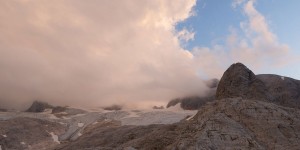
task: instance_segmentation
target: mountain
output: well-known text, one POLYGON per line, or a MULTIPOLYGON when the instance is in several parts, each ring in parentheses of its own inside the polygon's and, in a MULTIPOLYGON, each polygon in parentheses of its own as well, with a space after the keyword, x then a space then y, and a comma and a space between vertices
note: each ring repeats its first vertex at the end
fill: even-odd
POLYGON ((219 83, 216 94, 216 98, 218 99, 229 98, 240 97, 248 99, 254 99, 272 101, 272 97, 269 93, 266 86, 265 85, 262 81, 258 79, 254 73, 244 65, 241 63, 237 63, 232 65, 224 72, 224 73, 219 83))
POLYGON ((270 102, 289 107, 298 108, 300 107, 300 81, 290 78, 276 75, 268 74, 256 75, 249 69, 241 63, 237 63, 230 66, 224 73, 219 83, 216 93, 216 98, 219 99, 228 98, 241 97, 247 99, 252 99, 265 101, 270 102))
POLYGON ((240 98, 228 98, 209 103, 200 109, 198 113, 191 119, 168 125, 129 126, 121 126, 116 123, 110 122, 102 122, 96 125, 89 127, 78 140, 59 145, 56 150, 83 149, 133 149, 143 149, 147 150, 160 149, 165 149, 169 150, 173 149, 184 150, 189 149, 193 150, 200 149, 299 149, 300 123, 300 111, 297 109, 285 107, 270 103, 254 100, 247 100, 240 98))
POLYGON ((285 106, 290 107, 300 108, 300 81, 298 80, 287 77, 280 76, 278 75, 266 74, 263 74, 255 76, 264 83, 267 88, 270 95, 272 95, 273 99, 274 102, 281 105, 285 106))
POLYGON ((172 108, 162 109, 140 110, 84 110, 77 108, 67 107, 53 107, 42 110, 38 108, 47 108, 48 104, 40 106, 40 104, 34 104, 35 111, 31 112, 0 112, 0 150, 17 149, 21 149, 38 150, 42 149, 51 150, 135 150, 139 149, 148 150, 187 150, 212 149, 216 150, 221 149, 256 149, 263 150, 272 149, 279 150, 283 149, 294 150, 300 149, 300 121, 299 98, 300 87, 299 80, 270 74, 256 75, 248 68, 241 63, 237 63, 230 66, 224 73, 219 83, 210 85, 217 85, 214 92, 211 93, 215 98, 199 102, 200 100, 194 97, 183 98, 172 102, 184 104, 184 106, 197 108, 197 110, 172 110, 172 108))

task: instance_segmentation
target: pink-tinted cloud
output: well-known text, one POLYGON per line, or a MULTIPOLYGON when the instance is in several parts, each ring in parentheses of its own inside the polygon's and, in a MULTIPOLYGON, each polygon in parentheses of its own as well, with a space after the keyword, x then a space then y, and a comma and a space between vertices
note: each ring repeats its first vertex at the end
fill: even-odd
POLYGON ((203 89, 202 81, 197 77, 190 53, 181 48, 174 26, 178 22, 182 21, 192 15, 192 7, 196 4, 195 0, 176 0, 172 1, 150 0, 130 0, 126 1, 108 0, 93 0, 85 2, 78 0, 63 0, 59 1, 39 0, 11 0, 0 2, 0 66, 1 70, 0 79, 0 96, 2 104, 27 104, 31 101, 37 99, 60 105, 73 105, 94 106, 107 105, 115 103, 126 103, 130 105, 153 104, 165 104, 169 99, 179 96, 194 94, 200 94, 203 89))
POLYGON ((244 13, 248 19, 240 23, 240 27, 244 34, 240 36, 234 28, 230 28, 231 34, 227 36, 227 41, 225 45, 214 45, 212 48, 198 47, 193 50, 193 54, 196 56, 195 59, 198 63, 202 72, 208 76, 215 76, 220 77, 222 74, 224 69, 220 68, 225 68, 231 64, 237 62, 242 62, 244 63, 256 71, 260 71, 271 67, 278 67, 283 66, 292 62, 294 57, 290 52, 288 45, 279 42, 275 34, 271 30, 265 18, 261 13, 256 10, 255 5, 256 0, 233 0, 233 7, 235 8, 241 6, 244 13))

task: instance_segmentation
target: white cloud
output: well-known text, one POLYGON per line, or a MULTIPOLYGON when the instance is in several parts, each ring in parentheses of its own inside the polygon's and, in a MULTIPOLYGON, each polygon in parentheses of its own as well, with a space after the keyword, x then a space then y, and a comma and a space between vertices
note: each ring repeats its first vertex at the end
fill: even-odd
MULTIPOLYGON (((83 2, 79 0, 63 0, 59 1, 39 0, 28 0, 24 1, 10 0, 0 2, 0 66, 1 70, 0 79, 0 92, 2 104, 7 101, 11 104, 26 103, 31 100, 38 99, 47 101, 56 104, 79 105, 88 106, 106 105, 118 102, 133 105, 159 103, 165 104, 170 98, 195 93, 200 94, 203 87, 201 80, 197 77, 190 53, 182 49, 174 28, 175 24, 193 15, 192 7, 196 4, 196 0, 176 0, 172 1, 150 0, 132 0, 126 1, 108 0, 83 2)), ((193 34, 185 30, 180 38, 186 40, 193 39, 193 34)))
POLYGON ((155 103, 165 104, 169 99, 179 96, 194 94, 202 94, 206 90, 198 75, 205 77, 220 77, 227 66, 234 62, 240 61, 258 68, 264 65, 282 64, 288 55, 289 49, 287 45, 279 43, 275 34, 270 30, 265 18, 254 8, 254 1, 246 1, 236 0, 235 6, 243 6, 244 13, 248 17, 247 21, 241 23, 241 27, 246 36, 239 36, 233 27, 225 45, 215 45, 211 48, 203 47, 196 48, 191 52, 184 50, 179 42, 193 40, 195 33, 187 30, 175 31, 175 24, 195 14, 192 8, 196 5, 196 0, 174 0, 170 1, 152 0, 130 0, 126 1, 108 0, 83 2, 79 0, 63 0, 59 1, 39 0, 8 0, 10 1, 0 1, 0 96, 1 104, 14 104, 27 103, 32 100, 37 99, 44 100, 55 104, 68 105, 96 106, 117 103, 126 103, 130 105, 151 105, 155 103))
POLYGON ((215 45, 211 48, 199 47, 195 48, 192 53, 197 57, 193 57, 198 63, 200 67, 199 70, 200 70, 209 76, 216 76, 220 77, 222 74, 224 69, 233 63, 238 62, 243 62, 251 68, 255 70, 260 70, 268 68, 283 66, 291 62, 294 58, 291 56, 289 47, 285 44, 280 43, 277 38, 275 34, 271 31, 265 18, 262 14, 257 11, 254 5, 256 0, 233 0, 233 7, 241 6, 243 11, 247 18, 246 21, 241 22, 241 28, 244 34, 244 36, 237 33, 236 29, 230 28, 231 34, 227 36, 227 41, 225 45, 215 45))
POLYGON ((191 32, 188 30, 184 28, 185 29, 180 30, 182 31, 177 32, 178 39, 183 41, 186 42, 191 41, 189 40, 194 40, 194 38, 195 32, 191 32))
POLYGON ((246 1, 247 0, 233 0, 232 5, 233 8, 236 8, 237 7, 246 1))

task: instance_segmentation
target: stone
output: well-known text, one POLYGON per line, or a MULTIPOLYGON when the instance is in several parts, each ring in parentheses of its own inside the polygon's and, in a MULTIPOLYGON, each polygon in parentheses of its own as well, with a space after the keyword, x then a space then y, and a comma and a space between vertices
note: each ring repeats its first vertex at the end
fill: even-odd
POLYGON ((272 96, 270 96, 267 89, 265 85, 261 80, 257 79, 254 73, 244 65, 241 63, 238 63, 231 65, 224 73, 221 79, 217 88, 216 97, 218 99, 229 98, 240 97, 248 99, 255 99, 271 101, 272 100, 272 96))

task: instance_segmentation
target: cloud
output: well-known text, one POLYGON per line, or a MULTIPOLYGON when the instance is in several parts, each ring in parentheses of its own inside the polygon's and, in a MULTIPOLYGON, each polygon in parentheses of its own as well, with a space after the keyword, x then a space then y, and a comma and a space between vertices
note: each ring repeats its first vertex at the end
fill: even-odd
POLYGON ((201 94, 204 88, 201 80, 196 75, 191 53, 180 47, 180 39, 189 40, 193 38, 193 33, 182 31, 177 35, 174 26, 179 22, 184 20, 193 14, 192 7, 196 5, 196 0, 176 0, 172 1, 150 0, 127 1, 105 0, 100 1, 94 0, 86 2, 79 0, 64 0, 60 1, 38 0, 10 0, 0 2, 0 66, 1 70, 0 79, 0 98, 3 105, 14 105, 27 104, 31 101, 37 99, 60 105, 94 106, 109 105, 115 103, 122 103, 130 105, 151 105, 158 102, 163 104, 170 99, 179 96, 193 94, 201 94))
POLYGON ((108 0, 97 1, 93 0, 84 3, 80 0, 63 0, 59 1, 39 0, 10 0, 0 2, 0 105, 11 106, 25 106, 35 99, 42 100, 57 105, 68 105, 88 107, 95 107, 117 103, 126 105, 143 107, 157 105, 162 105, 172 98, 190 95, 203 95, 207 89, 201 80, 215 77, 220 78, 224 70, 232 63, 240 61, 255 68, 263 68, 263 66, 281 65, 286 63, 286 57, 290 58, 288 46, 279 42, 276 36, 270 29, 264 16, 255 9, 255 1, 248 1, 234 0, 234 7, 242 6, 244 13, 248 19, 240 24, 244 36, 240 35, 235 28, 230 28, 231 33, 227 38, 226 45, 214 45, 210 47, 196 47, 192 51, 188 51, 183 48, 186 42, 194 39, 195 33, 186 29, 175 31, 175 25, 180 22, 195 14, 192 8, 196 5, 196 0, 174 0, 170 1, 152 0, 130 0, 126 1, 108 0))
POLYGON ((192 52, 195 57, 194 58, 199 64, 199 69, 204 75, 209 76, 215 76, 220 77, 223 73, 222 71, 231 64, 237 62, 242 62, 249 66, 256 71, 260 70, 264 70, 267 68, 276 68, 284 66, 290 63, 292 63, 293 57, 290 52, 290 48, 285 44, 279 42, 275 34, 271 30, 265 18, 261 13, 256 10, 255 5, 256 0, 234 0, 232 4, 235 7, 241 6, 243 12, 247 18, 247 20, 240 22, 240 28, 243 34, 239 34, 237 29, 232 27, 229 28, 230 33, 227 37, 226 44, 222 45, 214 45, 211 47, 198 47, 194 48, 192 52))
POLYGON ((232 5, 233 8, 236 8, 237 7, 246 1, 247 0, 233 0, 232 5))

